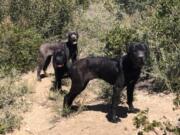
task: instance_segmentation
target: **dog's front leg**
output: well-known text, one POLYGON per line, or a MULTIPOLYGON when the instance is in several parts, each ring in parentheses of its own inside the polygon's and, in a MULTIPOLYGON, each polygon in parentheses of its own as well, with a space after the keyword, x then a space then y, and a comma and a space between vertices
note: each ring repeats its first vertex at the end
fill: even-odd
POLYGON ((133 82, 134 83, 129 83, 127 86, 127 103, 129 107, 129 109, 131 112, 134 108, 132 101, 133 103, 133 96, 135 83, 133 82))
POLYGON ((120 120, 116 113, 117 112, 117 108, 120 100, 120 94, 123 88, 124 80, 124 76, 120 76, 122 77, 119 77, 116 83, 113 87, 113 91, 112 102, 110 113, 108 115, 108 120, 114 123, 116 123, 120 121, 120 120))
POLYGON ((61 84, 62 74, 61 69, 55 67, 54 70, 55 75, 55 79, 54 84, 51 88, 52 91, 57 90, 61 90, 61 84))
POLYGON ((133 97, 134 89, 136 82, 137 81, 134 81, 132 82, 127 85, 127 103, 129 107, 129 112, 136 112, 140 110, 135 108, 134 109, 133 102, 133 97))

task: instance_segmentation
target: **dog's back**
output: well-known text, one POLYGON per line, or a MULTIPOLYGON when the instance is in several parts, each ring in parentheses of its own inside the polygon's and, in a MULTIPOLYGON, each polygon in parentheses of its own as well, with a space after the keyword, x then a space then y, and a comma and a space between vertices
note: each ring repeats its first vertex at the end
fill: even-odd
POLYGON ((45 43, 41 45, 39 49, 40 53, 45 53, 47 55, 53 55, 54 50, 58 49, 62 47, 64 47, 62 46, 66 43, 62 42, 53 42, 51 43, 45 43))
POLYGON ((119 66, 119 62, 117 60, 108 58, 106 57, 88 57, 77 61, 73 64, 70 70, 70 76, 78 76, 80 75, 85 76, 89 79, 100 78, 112 84, 113 84, 117 77, 119 73, 119 68, 122 68, 120 67, 119 66))

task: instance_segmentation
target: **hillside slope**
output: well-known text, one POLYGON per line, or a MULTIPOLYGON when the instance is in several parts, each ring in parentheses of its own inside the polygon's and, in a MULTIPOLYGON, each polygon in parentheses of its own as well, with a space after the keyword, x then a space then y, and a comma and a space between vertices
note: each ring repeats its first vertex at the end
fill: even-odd
MULTIPOLYGON (((61 109, 62 104, 62 100, 51 100, 53 93, 49 91, 53 80, 53 76, 46 77, 40 82, 36 82, 36 72, 30 72, 24 75, 22 79, 26 80, 34 86, 34 92, 30 95, 31 103, 31 109, 23 115, 23 120, 20 129, 8 134, 11 135, 135 135, 138 131, 133 124, 133 119, 137 114, 127 112, 127 104, 119 104, 118 112, 121 118, 121 122, 114 124, 109 122, 106 118, 107 113, 109 106, 102 100, 98 99, 99 93, 101 93, 102 89, 101 87, 104 82, 96 80, 91 81, 86 90, 81 94, 76 101, 76 104, 85 105, 85 110, 78 113, 72 114, 70 117, 66 118, 61 117, 58 113, 61 109), (56 107, 60 107, 59 109, 56 107)), ((90 8, 78 15, 74 19, 74 25, 78 30, 80 34, 79 44, 80 52, 80 58, 85 57, 89 55, 104 55, 104 51, 102 49, 104 46, 103 40, 105 33, 109 31, 113 26, 115 19, 110 12, 105 9, 101 3, 90 4, 90 8)), ((177 120, 180 116, 180 110, 173 110, 173 104, 174 94, 169 94, 155 93, 151 94, 145 89, 136 88, 134 105, 141 110, 149 109, 148 117, 150 121, 154 120, 161 121, 167 120, 176 126, 177 120)), ((162 131, 158 130, 155 132, 146 133, 149 135, 162 135, 162 131)), ((69 91, 70 84, 63 86, 63 89, 69 91)), ((50 73, 54 73, 51 66, 48 71, 50 73)), ((122 22, 126 23, 127 21, 122 22)))

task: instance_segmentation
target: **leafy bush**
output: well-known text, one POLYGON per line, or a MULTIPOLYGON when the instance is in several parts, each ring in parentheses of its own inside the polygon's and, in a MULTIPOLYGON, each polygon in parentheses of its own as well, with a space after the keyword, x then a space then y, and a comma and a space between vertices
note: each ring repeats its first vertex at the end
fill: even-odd
POLYGON ((5 15, 5 9, 4 0, 0 0, 0 4, 1 2, 0 7, 0 21, 2 21, 5 15))
POLYGON ((63 28, 70 22, 72 18, 72 14, 75 9, 80 6, 87 7, 88 7, 89 0, 84 1, 80 0, 73 1, 61 0, 51 0, 44 2, 44 0, 14 0, 9 2, 9 10, 8 12, 10 17, 13 22, 13 23, 22 25, 22 24, 26 27, 33 27, 40 31, 40 32, 45 38, 58 35, 59 37, 64 32, 63 28))
POLYGON ((82 6, 83 9, 87 9, 89 7, 90 3, 90 1, 88 0, 76 0, 76 4, 79 6, 82 6))
POLYGON ((136 22, 132 22, 129 28, 127 28, 121 24, 117 24, 117 25, 107 36, 107 52, 112 55, 116 55, 121 53, 124 49, 124 45, 132 41, 143 41, 148 42, 151 54, 150 65, 152 70, 151 75, 156 79, 155 83, 154 88, 158 90, 165 89, 173 90, 178 92, 180 88, 180 70, 179 68, 180 64, 179 60, 180 56, 180 42, 179 38, 180 26, 180 20, 178 10, 180 3, 178 0, 158 0, 154 5, 148 8, 144 12, 138 13, 138 19, 136 17, 136 22))
POLYGON ((0 42, 1 44, 0 64, 2 68, 6 68, 8 72, 11 68, 15 68, 21 71, 21 72, 25 72, 29 70, 34 68, 36 65, 37 60, 38 48, 41 43, 42 40, 40 34, 39 34, 33 29, 24 29, 16 26, 12 24, 11 26, 11 24, 7 26, 2 24, 1 26, 0 24, 0 42))
POLYGON ((138 135, 141 134, 143 134, 143 132, 148 132, 146 133, 152 132, 157 133, 156 129, 158 129, 159 128, 162 134, 168 134, 172 133, 176 135, 178 135, 180 131, 178 127, 177 126, 173 126, 170 122, 170 121, 166 119, 166 121, 161 122, 154 120, 151 122, 150 121, 148 118, 148 115, 149 109, 145 109, 147 110, 144 110, 140 112, 135 116, 133 120, 133 124, 135 125, 137 129, 141 129, 138 133, 138 135))
POLYGON ((84 1, 80 0, 73 1, 61 0, 50 0, 45 2, 44 0, 0 0, 0 59, 0 68, 6 69, 8 71, 13 68, 19 69, 22 73, 35 68, 36 63, 37 59, 37 53, 39 45, 42 43, 43 38, 52 38, 56 37, 57 38, 65 36, 64 32, 69 28, 64 29, 72 20, 72 15, 75 10, 76 9, 82 6, 87 8, 89 4, 88 0, 84 1))
POLYGON ((10 112, 5 112, 3 116, 0 114, 0 134, 6 134, 4 133, 13 131, 13 129, 21 127, 20 126, 20 122, 21 118, 15 115, 10 112))
POLYGON ((147 6, 151 6, 155 4, 157 0, 135 0, 137 1, 131 0, 115 0, 115 1, 119 6, 119 10, 118 14, 121 14, 122 17, 123 14, 121 13, 125 13, 131 15, 133 15, 136 11, 143 12, 141 11, 145 11, 147 10, 147 6))
POLYGON ((180 3, 178 0, 168 1, 163 0, 159 0, 159 1, 156 7, 156 10, 151 18, 146 19, 146 26, 145 24, 146 29, 148 29, 149 36, 149 40, 151 41, 152 54, 154 55, 153 62, 153 71, 158 71, 153 73, 156 77, 158 81, 158 83, 161 82, 159 86, 165 86, 161 88, 171 89, 178 91, 180 87, 180 77, 179 79, 180 74, 180 70, 179 68, 180 64, 179 60, 180 56, 180 42, 179 38, 180 26, 180 19, 178 16, 177 10, 178 10, 180 3))
POLYGON ((118 56, 124 52, 126 48, 125 45, 126 45, 131 42, 134 41, 139 41, 140 39, 139 40, 139 35, 137 33, 135 29, 120 27, 122 26, 117 25, 113 30, 109 32, 107 36, 106 41, 107 42, 106 45, 107 54, 110 55, 116 55, 114 56, 118 55, 118 56))
POLYGON ((30 6, 28 6, 32 3, 31 2, 30 0, 12 0, 10 1, 9 2, 9 14, 11 18, 11 19, 13 22, 17 22, 24 17, 27 19, 30 14, 30 6))

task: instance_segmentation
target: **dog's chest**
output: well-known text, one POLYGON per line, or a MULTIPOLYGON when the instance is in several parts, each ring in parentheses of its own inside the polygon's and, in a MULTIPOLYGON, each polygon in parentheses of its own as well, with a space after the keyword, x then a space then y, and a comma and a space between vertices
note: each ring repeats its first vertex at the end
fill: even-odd
POLYGON ((136 81, 139 77, 140 73, 139 69, 138 71, 136 70, 126 70, 124 71, 125 81, 127 83, 132 81, 136 81))

